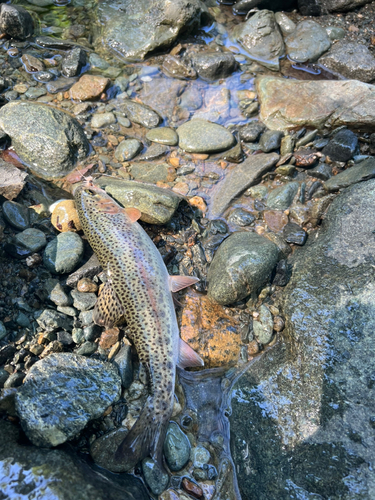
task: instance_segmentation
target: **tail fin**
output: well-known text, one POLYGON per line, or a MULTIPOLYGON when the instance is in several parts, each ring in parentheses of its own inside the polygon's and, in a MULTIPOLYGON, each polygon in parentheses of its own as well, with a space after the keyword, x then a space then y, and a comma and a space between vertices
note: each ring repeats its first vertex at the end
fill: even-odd
POLYGON ((150 456, 157 462, 159 467, 163 470, 162 457, 162 449, 170 416, 166 414, 156 416, 154 412, 153 397, 149 396, 139 417, 116 451, 115 456, 116 461, 122 464, 125 471, 129 471, 146 456, 150 456))

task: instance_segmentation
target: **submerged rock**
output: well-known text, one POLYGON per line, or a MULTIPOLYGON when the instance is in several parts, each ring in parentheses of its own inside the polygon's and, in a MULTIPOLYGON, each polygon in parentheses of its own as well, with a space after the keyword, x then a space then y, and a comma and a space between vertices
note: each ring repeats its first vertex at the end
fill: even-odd
POLYGON ((343 125, 353 128, 375 128, 375 86, 354 80, 342 81, 302 81, 266 76, 258 78, 256 82, 258 96, 260 103, 260 118, 267 127, 273 130, 289 130, 305 126, 321 129, 325 126, 333 128, 343 125))
POLYGON ((330 48, 331 42, 326 30, 316 22, 311 20, 305 20, 298 23, 295 30, 286 38, 285 43, 288 55, 293 61, 300 62, 314 62, 325 52, 330 48))
POLYGON ((157 112, 150 108, 150 107, 135 101, 128 100, 123 103, 119 106, 120 111, 125 114, 128 119, 133 122, 141 125, 147 128, 153 128, 158 126, 161 122, 161 118, 157 112))
POLYGON ((221 78, 225 78, 234 72, 238 66, 234 56, 231 52, 199 52, 201 53, 194 54, 192 58, 192 63, 200 78, 209 81, 213 81, 221 78))
POLYGON ((166 224, 171 219, 183 197, 169 190, 157 187, 155 185, 132 181, 127 181, 103 177, 97 180, 97 183, 126 208, 137 208, 142 212, 141 220, 151 224, 166 224))
POLYGON ((371 157, 347 169, 332 177, 324 183, 325 189, 330 192, 334 192, 347 187, 353 184, 368 180, 375 177, 375 158, 371 157))
POLYGON ((190 457, 191 446, 189 440, 179 427, 177 423, 170 421, 167 431, 163 449, 166 461, 171 471, 179 471, 186 465, 190 457))
POLYGON ((279 70, 279 58, 285 53, 285 49, 283 39, 276 22, 274 13, 267 10, 262 10, 257 12, 244 23, 242 23, 235 27, 232 33, 232 38, 242 45, 250 58, 273 70, 279 70))
POLYGON ((103 26, 102 31, 96 43, 109 53, 126 60, 137 60, 142 59, 149 53, 158 49, 166 49, 175 41, 180 32, 185 31, 199 25, 201 16, 204 6, 199 0, 179 0, 172 2, 165 0, 121 0, 115 3, 105 0, 100 0, 98 8, 99 21, 103 26), (127 13, 119 16, 119 9, 127 13))
POLYGON ((291 204, 299 188, 299 182, 290 182, 278 187, 271 191, 268 196, 267 201, 267 206, 272 209, 282 210, 286 210, 291 204))
POLYGON ((16 394, 16 410, 24 430, 29 438, 35 445, 49 447, 61 444, 77 435, 90 420, 100 417, 111 404, 119 399, 121 391, 121 381, 116 367, 107 363, 70 353, 50 354, 44 359, 35 363, 29 371, 22 387, 16 394))
POLYGON ((323 149, 323 154, 330 157, 331 160, 345 162, 352 158, 357 148, 358 142, 358 136, 348 129, 338 131, 334 136, 329 142, 323 149))
POLYGON ((176 130, 179 137, 179 146, 185 151, 193 153, 211 153, 223 151, 228 149, 234 145, 235 141, 234 135, 224 127, 199 118, 196 118, 182 125, 176 130))
POLYGON ((231 445, 242 498, 258 498, 261 490, 263 499, 318 498, 373 498, 375 473, 372 466, 375 459, 375 451, 372 445, 374 432, 373 394, 375 390, 373 382, 373 360, 375 353, 373 334, 375 326, 375 288, 371 263, 375 258, 373 213, 375 209, 375 180, 371 180, 347 189, 333 201, 317 237, 295 252, 293 260, 293 274, 285 290, 283 310, 286 320, 287 341, 282 341, 262 356, 234 386, 231 421, 231 445), (262 428, 262 440, 253 438, 262 428))
POLYGON ((3 106, 0 111, 0 127, 12 140, 12 144, 18 155, 33 171, 45 178, 63 177, 73 170, 76 162, 85 158, 89 151, 89 143, 80 124, 68 114, 51 106, 23 101, 14 101, 3 106))
POLYGON ((243 299, 250 295, 255 296, 257 292, 269 279, 274 268, 275 268, 279 255, 278 247, 272 242, 256 233, 244 232, 237 232, 228 237, 220 246, 216 253, 209 269, 207 277, 208 281, 208 294, 221 305, 228 305, 243 299))

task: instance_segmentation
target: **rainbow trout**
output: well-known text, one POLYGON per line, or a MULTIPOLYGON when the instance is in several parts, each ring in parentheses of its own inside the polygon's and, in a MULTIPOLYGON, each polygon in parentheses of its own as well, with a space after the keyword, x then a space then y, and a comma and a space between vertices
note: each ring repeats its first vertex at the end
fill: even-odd
POLYGON ((139 417, 117 450, 115 456, 122 471, 129 471, 146 456, 151 456, 162 468, 162 449, 168 424, 173 409, 176 365, 184 368, 188 366, 203 366, 203 361, 189 346, 180 339, 173 301, 172 293, 197 282, 197 278, 182 276, 169 276, 162 258, 152 241, 137 221, 141 215, 138 209, 124 209, 105 192, 89 180, 75 188, 74 194, 81 225, 86 236, 107 275, 107 280, 100 294, 93 313, 94 323, 110 328, 126 321, 131 341, 135 344, 140 361, 145 368, 149 378, 149 395, 139 417))

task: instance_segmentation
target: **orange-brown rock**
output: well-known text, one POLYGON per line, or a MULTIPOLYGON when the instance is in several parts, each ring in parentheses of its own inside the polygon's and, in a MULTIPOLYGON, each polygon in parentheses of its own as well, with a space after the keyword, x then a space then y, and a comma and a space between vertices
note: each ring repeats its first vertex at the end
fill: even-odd
POLYGON ((91 279, 87 278, 83 278, 78 281, 77 286, 77 290, 81 292, 91 292, 95 293, 98 289, 98 288, 97 284, 92 281, 91 279))
POLYGON ((104 349, 108 349, 118 342, 120 333, 119 329, 115 327, 115 328, 108 329, 103 332, 102 333, 99 342, 100 347, 104 349))
POLYGON ((175 192, 184 196, 188 194, 189 190, 189 187, 187 183, 181 182, 177 182, 173 188, 172 190, 175 192))
POLYGON ((238 331, 238 321, 226 313, 223 307, 206 296, 189 289, 183 301, 183 308, 181 314, 181 326, 180 330, 182 339, 197 352, 203 359, 205 363, 205 368, 209 368, 233 365, 237 363, 240 354, 241 342, 240 335, 238 331))
POLYGON ((271 231, 278 232, 282 230, 284 226, 288 223, 288 217, 283 211, 273 210, 269 210, 264 212, 264 218, 266 223, 268 227, 271 231))
POLYGON ((189 199, 189 204, 194 207, 197 208, 203 213, 206 211, 207 207, 207 206, 204 200, 199 196, 195 196, 189 199))
POLYGON ((247 347, 249 357, 250 356, 257 354, 259 351, 259 345, 256 340, 254 340, 250 342, 249 343, 247 347))
POLYGON ((185 477, 182 481, 182 485, 183 489, 189 493, 193 497, 198 499, 202 498, 203 494, 202 490, 197 484, 185 477))
POLYGON ((84 75, 70 88, 70 98, 74 100, 83 101, 100 98, 101 95, 107 86, 110 80, 104 77, 96 75, 84 75))
POLYGON ((74 200, 64 200, 55 205, 52 212, 51 221, 52 225, 60 232, 79 232, 82 228, 79 219, 74 200))

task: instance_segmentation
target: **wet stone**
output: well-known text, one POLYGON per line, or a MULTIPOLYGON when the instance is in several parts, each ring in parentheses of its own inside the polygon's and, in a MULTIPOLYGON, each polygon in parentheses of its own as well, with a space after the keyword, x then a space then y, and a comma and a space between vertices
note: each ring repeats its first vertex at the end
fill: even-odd
POLYGON ((27 53, 22 55, 21 60, 24 65, 26 70, 28 73, 32 73, 41 71, 45 69, 44 63, 38 58, 30 54, 27 54, 27 53))
POLYGON ((35 88, 30 88, 26 91, 24 95, 29 99, 31 100, 33 99, 37 99, 42 96, 47 94, 47 92, 45 88, 43 87, 37 87, 35 88))
POLYGON ((50 72, 47 70, 41 70, 43 71, 38 71, 33 74, 33 78, 37 81, 43 83, 47 83, 55 79, 55 75, 50 72))
POLYGON ((17 229, 22 231, 28 228, 30 224, 29 212, 28 208, 16 202, 11 201, 7 200, 2 205, 4 219, 12 226, 17 229))
POLYGON ((63 344, 64 346, 68 346, 72 344, 73 343, 73 339, 71 334, 65 331, 60 331, 58 332, 57 333, 57 340, 63 344))
POLYGON ((332 177, 327 181, 324 184, 325 189, 329 192, 334 192, 349 186, 375 177, 375 159, 371 157, 359 163, 332 177))
POLYGON ((24 40, 24 39, 33 34, 34 28, 33 19, 27 10, 20 6, 16 5, 1 4, 0 11, 0 28, 1 32, 13 38, 24 40))
POLYGON ((136 139, 125 139, 118 145, 115 152, 115 156, 118 161, 122 162, 127 161, 132 159, 142 150, 143 146, 141 142, 136 139))
POLYGON ((201 119, 194 119, 180 126, 177 130, 179 138, 179 146, 184 150, 191 153, 213 153, 226 150, 232 147, 235 142, 234 136, 225 128, 220 125, 201 119))
POLYGON ((85 341, 79 348, 75 350, 76 355, 86 356, 90 356, 96 352, 98 347, 97 343, 89 341, 85 341))
POLYGON ((68 90, 77 82, 77 78, 67 78, 63 77, 61 78, 57 78, 57 79, 46 84, 46 90, 51 94, 55 94, 59 92, 64 92, 68 90))
POLYGON ((305 20, 298 23, 295 30, 286 38, 285 43, 288 55, 293 61, 300 62, 314 62, 325 52, 330 48, 331 42, 327 33, 326 30, 313 20, 305 20))
POLYGON ((198 446, 191 449, 191 453, 190 457, 193 463, 194 467, 200 468, 204 468, 202 467, 209 462, 210 458, 210 453, 205 447, 201 446, 198 446))
POLYGON ((106 112, 104 113, 96 113, 92 115, 91 124, 92 128, 99 128, 107 126, 115 123, 116 119, 115 115, 111 112, 106 112))
POLYGON ((253 321, 253 326, 254 334, 260 344, 266 345, 271 341, 273 334, 273 318, 271 313, 269 309, 264 305, 262 305, 259 310, 259 317, 253 321))
POLYGON ((283 12, 276 12, 275 14, 275 18, 278 25, 284 36, 288 35, 294 31, 296 27, 296 24, 283 12))
POLYGON ((312 169, 306 171, 307 175, 318 178, 319 179, 325 181, 332 177, 332 170, 331 166, 325 163, 319 163, 317 166, 312 169))
MULTIPOLYGON (((5 326, 3 322, 1 320, 0 322, 0 340, 4 339, 7 335, 7 331, 5 326)), ((0 359, 1 361, 1 357, 0 355, 0 359)))
POLYGON ((262 134, 259 143, 259 147, 263 152, 268 153, 279 148, 281 143, 281 140, 283 136, 283 132, 277 131, 268 130, 262 134))
POLYGON ((29 228, 18 234, 14 237, 16 242, 24 247, 31 252, 34 253, 39 251, 46 246, 47 242, 45 234, 41 231, 37 229, 33 228, 29 228))
POLYGON ((232 74, 237 68, 237 63, 232 53, 228 52, 200 52, 192 55, 192 63, 200 78, 209 81, 213 81, 221 78, 225 78, 232 74))
POLYGON ((153 143, 148 147, 146 151, 139 156, 139 160, 142 161, 150 161, 159 158, 164 155, 169 151, 168 147, 161 144, 153 143))
POLYGON ((189 462, 191 446, 187 437, 175 422, 170 422, 168 427, 163 449, 166 461, 171 471, 179 471, 189 462))
POLYGON ((62 307, 71 305, 71 300, 67 293, 65 292, 64 288, 60 282, 56 279, 49 278, 44 284, 44 288, 48 295, 48 299, 56 305, 62 307))
POLYGON ((240 129, 240 138, 245 142, 256 142, 260 135, 265 129, 265 126, 259 122, 255 121, 254 121, 240 129))
POLYGON ((15 167, 11 164, 0 160, 0 195, 8 200, 12 200, 17 197, 22 190, 25 184, 25 180, 27 176, 27 173, 22 171, 15 167))
POLYGON ((147 132, 146 137, 149 140, 161 144, 174 146, 178 144, 178 136, 176 132, 172 129, 167 127, 163 127, 159 128, 153 129, 147 132))
POLYGON ((125 114, 128 119, 132 122, 139 124, 147 128, 153 128, 158 126, 161 122, 161 118, 157 112, 152 109, 148 106, 139 103, 134 101, 129 100, 119 105, 119 110, 125 114))
POLYGON ((328 53, 324 55, 319 59, 319 63, 333 71, 340 74, 349 79, 357 79, 367 83, 373 81, 375 78, 375 59, 368 47, 359 43, 345 42, 341 42, 334 45, 328 53))
POLYGON ((86 63, 86 51, 80 47, 76 47, 68 53, 64 59, 63 58, 61 73, 66 77, 71 77, 78 76, 86 63))
POLYGON ((97 297, 95 293, 86 292, 80 292, 77 290, 72 290, 71 295, 73 299, 73 306, 80 311, 86 311, 91 309, 94 307, 97 300, 97 297))
POLYGON ((79 101, 87 101, 99 98, 106 88, 110 81, 109 79, 101 76, 95 75, 83 75, 70 89, 70 95, 71 99, 79 101))
POLYGON ((144 182, 155 183, 159 181, 167 181, 169 173, 169 166, 167 163, 145 162, 134 162, 129 169, 131 173, 135 180, 144 182))
POLYGON ((283 236, 286 242, 289 243, 295 244, 301 246, 305 244, 307 237, 307 233, 301 227, 296 224, 292 222, 290 222, 284 227, 283 232, 283 236))
POLYGON ((78 265, 83 255, 84 247, 81 237, 77 233, 69 232, 62 233, 48 243, 45 249, 43 260, 44 264, 51 272, 59 274, 71 273, 78 265))
POLYGON ((125 389, 129 388, 133 380, 133 371, 131 349, 131 345, 123 345, 119 351, 114 358, 114 363, 117 367, 121 378, 122 386, 125 389))
POLYGON ((89 420, 100 417, 111 404, 119 399, 121 387, 117 369, 110 364, 69 353, 51 354, 34 364, 28 373, 23 385, 16 395, 16 410, 26 434, 35 445, 49 447, 58 445, 72 438, 82 430, 89 420))
POLYGON ((4 384, 4 388, 7 389, 7 388, 20 387, 22 384, 25 378, 25 373, 21 372, 15 372, 8 377, 4 384))
POLYGON ((39 326, 46 332, 53 332, 60 329, 63 329, 67 331, 71 329, 72 324, 72 320, 67 316, 52 309, 45 309, 40 316, 36 320, 39 326))
POLYGON ((146 484, 150 489, 154 495, 159 495, 167 488, 169 481, 169 477, 167 473, 160 469, 158 465, 155 461, 150 458, 145 458, 142 462, 142 470, 146 484))
POLYGON ((276 265, 279 255, 279 250, 277 246, 267 239, 255 233, 245 232, 238 232, 231 235, 222 243, 216 253, 209 269, 207 277, 208 281, 208 294, 215 300, 223 305, 228 305, 243 299, 251 294, 255 294, 267 281, 276 265))
POLYGON ((290 182, 288 183, 276 188, 269 193, 267 200, 267 206, 272 209, 281 210, 286 210, 292 203, 294 198, 298 191, 299 187, 299 182, 290 182))
POLYGON ((336 133, 334 136, 324 148, 323 150, 323 154, 330 157, 331 160, 336 161, 340 161, 345 162, 352 158, 357 148, 358 144, 358 139, 356 134, 350 130, 344 129, 336 133))
POLYGON ((288 217, 283 211, 275 210, 269 210, 264 212, 264 219, 268 227, 271 231, 278 232, 288 223, 288 217))
POLYGON ((233 210, 230 215, 227 221, 231 224, 241 226, 248 226, 254 222, 255 218, 251 213, 243 209, 239 208, 233 210))
POLYGON ((178 57, 179 56, 166 55, 163 61, 162 71, 168 76, 173 78, 184 79, 191 79, 196 78, 197 75, 195 70, 191 66, 191 65, 184 60, 178 57))

